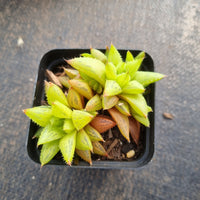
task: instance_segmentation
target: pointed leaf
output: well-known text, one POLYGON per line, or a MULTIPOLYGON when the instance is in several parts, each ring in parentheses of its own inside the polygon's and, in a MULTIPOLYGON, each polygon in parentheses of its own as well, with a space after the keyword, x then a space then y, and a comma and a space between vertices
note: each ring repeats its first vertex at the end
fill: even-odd
POLYGON ((116 103, 115 108, 117 108, 117 110, 121 112, 123 114, 127 116, 130 116, 130 112, 128 103, 127 102, 123 100, 119 100, 117 104, 116 103))
POLYGON ((113 63, 109 62, 108 62, 105 67, 106 77, 108 80, 115 80, 117 76, 117 73, 116 68, 113 63))
POLYGON ((130 75, 132 80, 133 78, 134 77, 136 72, 137 72, 140 67, 143 60, 141 57, 140 59, 136 59, 138 60, 134 59, 136 60, 128 62, 127 61, 126 66, 127 71, 130 75))
POLYGON ((85 111, 77 110, 73 110, 72 116, 72 120, 74 125, 77 130, 80 130, 81 129, 89 123, 90 123, 90 122, 94 117, 93 115, 85 111))
POLYGON ((148 112, 153 112, 152 108, 149 106, 147 106, 148 112))
POLYGON ((63 119, 53 116, 50 118, 50 122, 51 126, 57 126, 61 127, 63 124, 63 119))
POLYGON ((92 56, 97 59, 104 63, 108 62, 107 61, 107 59, 106 55, 99 50, 91 48, 90 51, 92 56))
POLYGON ((125 94, 137 94, 142 93, 146 90, 145 89, 142 84, 141 84, 138 82, 134 80, 129 82, 123 87, 122 92, 125 94))
POLYGON ((52 116, 52 111, 50 106, 37 106, 39 107, 35 107, 23 110, 23 111, 31 120, 37 124, 42 127, 45 127, 49 122, 49 121, 52 116))
POLYGON ((91 122, 90 125, 96 130, 100 133, 103 133, 114 127, 116 124, 112 119, 111 117, 104 115, 100 115, 96 116, 91 122))
POLYGON ((110 108, 111 108, 116 105, 119 99, 117 96, 103 96, 102 99, 102 105, 104 110, 106 110, 110 108))
POLYGON ((88 99, 92 98, 93 97, 93 93, 92 90, 87 82, 83 80, 79 79, 71 79, 73 80, 69 80, 69 83, 73 89, 74 89, 80 94, 88 99))
POLYGON ((102 144, 97 141, 93 141, 92 144, 94 153, 102 156, 108 156, 108 155, 104 148, 104 147, 101 145, 102 144))
POLYGON ((65 88, 69 88, 70 86, 68 82, 69 78, 66 76, 59 76, 58 78, 60 82, 65 88))
POLYGON ((50 161, 51 161, 54 156, 59 152, 59 140, 55 140, 57 141, 53 141, 46 144, 43 144, 41 151, 40 157, 40 161, 42 166, 46 164, 50 161))
POLYGON ((61 103, 57 101, 55 101, 52 105, 52 114, 57 117, 60 118, 71 118, 72 114, 72 110, 68 107, 61 103))
POLYGON ((92 151, 93 149, 91 141, 89 137, 86 132, 82 129, 83 130, 78 131, 76 141, 76 148, 80 150, 88 150, 92 151))
POLYGON ((122 59, 120 54, 116 48, 115 48, 113 44, 111 44, 111 45, 108 56, 108 62, 112 62, 116 67, 121 61, 122 63, 122 59))
POLYGON ((139 115, 131 108, 131 115, 139 122, 145 126, 148 127, 150 126, 150 123, 148 117, 144 117, 139 115))
POLYGON ((118 96, 122 99, 129 103, 129 104, 138 115, 145 117, 147 117, 148 110, 146 101, 144 97, 142 96, 144 95, 138 94, 121 94, 123 95, 118 96))
POLYGON ((140 124, 137 120, 132 117, 129 117, 130 134, 132 138, 137 145, 139 144, 140 130, 140 124))
POLYGON ((78 76, 79 72, 79 71, 75 69, 65 68, 64 69, 64 70, 67 76, 71 79, 72 79, 78 76))
POLYGON ((140 83, 145 87, 152 83, 153 83, 160 80, 166 76, 164 75, 159 73, 153 72, 138 71, 138 73, 137 71, 134 77, 134 80, 138 81, 140 83))
POLYGON ((131 52, 129 51, 127 51, 126 58, 126 62, 133 61, 134 59, 134 58, 131 52))
POLYGON ((103 90, 103 87, 99 84, 96 91, 98 94, 101 94, 103 90))
POLYGON ((106 80, 104 91, 104 96, 113 96, 121 93, 122 91, 121 87, 119 85, 116 81, 112 80, 106 80))
POLYGON ((43 131, 43 127, 40 127, 36 132, 32 138, 32 139, 36 138, 40 138, 38 137, 40 136, 42 131, 43 131))
POLYGON ((105 83, 105 66, 102 62, 98 60, 93 58, 81 57, 79 58, 75 58, 67 61, 68 63, 69 64, 80 72, 82 72, 89 76, 90 77, 94 79, 102 85, 106 84, 105 83))
POLYGON ((116 80, 116 81, 119 85, 122 89, 126 84, 128 84, 130 80, 130 75, 127 73, 120 73, 122 74, 118 74, 116 80))
POLYGON ((118 64, 116 68, 117 70, 117 74, 121 74, 122 73, 127 72, 126 69, 126 63, 122 62, 118 64))
POLYGON ((88 57, 93 58, 93 56, 91 54, 87 53, 82 53, 81 56, 84 57, 88 57))
POLYGON ((102 109, 102 102, 100 96, 97 94, 91 98, 87 103, 85 108, 87 112, 88 111, 96 111, 102 109))
POLYGON ((46 74, 48 78, 51 82, 55 84, 59 87, 62 88, 62 85, 59 80, 57 76, 51 71, 47 69, 46 72, 46 74))
POLYGON ((82 150, 76 149, 75 151, 78 155, 79 156, 84 160, 90 164, 91 165, 92 165, 91 152, 88 150, 82 150))
POLYGON ((141 52, 134 58, 137 59, 144 59, 145 57, 145 52, 141 52))
POLYGON ((66 133, 70 133, 74 131, 75 129, 75 127, 72 121, 72 119, 65 119, 64 122, 63 129, 66 133))
POLYGON ((86 132, 91 140, 92 141, 104 141, 102 137, 98 131, 91 126, 89 125, 88 125, 84 127, 85 132, 86 132))
POLYGON ((75 131, 71 133, 66 135, 60 140, 59 144, 59 148, 63 156, 63 157, 67 164, 71 166, 71 165, 73 158, 75 150, 76 140, 76 135, 77 135, 76 131, 75 131))
POLYGON ((121 133, 126 139, 129 143, 130 142, 129 133, 129 122, 128 117, 119 112, 116 108, 112 108, 108 110, 109 113, 117 124, 118 127, 121 133))
POLYGON ((42 130, 44 131, 42 131, 37 144, 39 147, 39 145, 47 143, 61 138, 67 134, 61 129, 57 127, 54 127, 50 125, 48 125, 42 130))
POLYGON ((105 54, 107 58, 109 54, 109 48, 110 47, 106 46, 106 49, 105 54))
POLYGON ((70 106, 71 107, 79 110, 83 109, 84 105, 83 97, 74 89, 73 88, 69 88, 67 97, 68 103, 70 106))
POLYGON ((67 106, 68 106, 68 103, 65 95, 61 89, 56 85, 50 82, 49 85, 48 89, 46 93, 47 99, 49 105, 52 105, 53 102, 58 101, 63 104, 67 106))

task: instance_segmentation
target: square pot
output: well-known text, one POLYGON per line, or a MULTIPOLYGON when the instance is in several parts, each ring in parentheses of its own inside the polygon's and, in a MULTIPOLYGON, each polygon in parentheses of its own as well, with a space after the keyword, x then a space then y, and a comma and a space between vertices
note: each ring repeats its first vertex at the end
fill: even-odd
MULTIPOLYGON (((132 169, 143 166, 148 163, 151 159, 153 155, 154 151, 154 112, 150 112, 149 115, 150 124, 150 128, 142 126, 141 133, 143 136, 144 150, 140 156, 136 160, 130 161, 94 161, 91 167, 86 162, 82 161, 79 162, 79 165, 72 165, 72 167, 79 168, 98 168, 121 169, 132 169)), ((79 57, 81 53, 90 52, 90 49, 56 49, 48 52, 44 55, 40 62, 38 73, 37 80, 35 87, 35 91, 33 103, 33 107, 41 105, 41 101, 45 99, 44 90, 44 80, 46 79, 45 74, 45 70, 47 69, 55 71, 57 66, 66 65, 64 58, 68 59, 76 57, 79 57)), ((27 151, 30 158, 35 162, 40 163, 39 159, 40 151, 37 147, 37 140, 32 138, 36 132, 39 127, 35 124, 31 120, 28 131, 27 144, 27 151)), ((143 71, 154 71, 154 66, 152 58, 146 53, 146 55, 140 69, 143 71)), ((148 105, 154 109, 155 84, 151 84, 148 88, 149 93, 145 95, 146 100, 148 105)), ((62 159, 58 159, 54 158, 47 164, 63 165, 67 166, 62 159)), ((127 50, 118 50, 125 60, 127 50)), ((135 56, 142 51, 136 50, 128 50, 135 56)), ((105 52, 105 49, 99 49, 103 52, 105 52)))

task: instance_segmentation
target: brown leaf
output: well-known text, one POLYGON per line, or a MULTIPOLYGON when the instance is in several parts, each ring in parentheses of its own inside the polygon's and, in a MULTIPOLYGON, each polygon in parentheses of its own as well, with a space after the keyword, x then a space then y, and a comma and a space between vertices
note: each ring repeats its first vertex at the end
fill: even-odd
POLYGON ((140 123, 132 117, 129 117, 130 134, 135 143, 138 145, 140 134, 140 123))
POLYGON ((47 69, 46 71, 46 75, 49 79, 49 80, 61 88, 63 87, 58 78, 57 79, 57 75, 56 77, 53 72, 47 69))
POLYGON ((108 155, 110 151, 116 146, 119 141, 118 139, 115 139, 109 147, 107 151, 108 155))
POLYGON ((171 120, 175 117, 171 114, 166 112, 163 113, 164 118, 168 119, 172 119, 171 120))
POLYGON ((128 117, 119 112, 116 108, 110 108, 112 109, 108 109, 108 111, 109 113, 117 124, 118 127, 122 135, 126 138, 128 142, 130 142, 129 133, 129 122, 128 117))
POLYGON ((94 128, 100 133, 106 132, 108 130, 114 127, 117 124, 108 116, 102 115, 98 115, 91 121, 90 125, 94 128))

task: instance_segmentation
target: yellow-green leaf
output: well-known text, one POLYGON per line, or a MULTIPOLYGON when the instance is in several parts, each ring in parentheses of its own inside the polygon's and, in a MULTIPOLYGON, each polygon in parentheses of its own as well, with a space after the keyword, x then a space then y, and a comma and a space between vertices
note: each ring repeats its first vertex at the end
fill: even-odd
POLYGON ((122 62, 118 64, 116 68, 117 70, 117 74, 120 74, 126 72, 126 63, 122 62))
POLYGON ((136 59, 138 60, 134 59, 136 60, 128 62, 127 61, 126 66, 127 71, 130 75, 132 80, 135 74, 138 70, 140 67, 143 60, 141 57, 140 59, 136 59))
POLYGON ((87 112, 88 111, 96 111, 102 109, 102 102, 100 96, 97 94, 91 98, 87 103, 85 108, 87 112))
POLYGON ((134 58, 137 59, 144 59, 145 57, 145 52, 141 52, 134 58))
POLYGON ((40 138, 38 137, 40 136, 43 129, 43 127, 40 127, 36 132, 32 138, 32 139, 36 138, 40 138))
POLYGON ((91 165, 92 165, 91 152, 88 150, 82 150, 76 149, 75 151, 77 154, 79 156, 84 160, 87 162, 91 165))
POLYGON ((73 88, 80 94, 88 99, 92 98, 93 97, 93 93, 92 90, 87 82, 83 80, 79 79, 73 79, 69 80, 69 83, 71 86, 73 88))
POLYGON ((122 89, 128 82, 129 84, 130 79, 130 75, 127 73, 120 73, 122 74, 118 74, 116 80, 116 81, 119 85, 122 89))
POLYGON ((47 143, 61 138, 67 134, 61 129, 57 127, 54 127, 50 125, 48 125, 42 130, 44 131, 42 131, 37 144, 39 147, 39 145, 47 143))
POLYGON ((130 142, 129 133, 129 123, 128 116, 125 115, 120 112, 115 108, 112 108, 108 110, 109 113, 112 117, 116 123, 121 133, 128 142, 130 142))
POLYGON ((93 141, 92 144, 93 148, 93 152, 96 154, 103 156, 108 156, 108 155, 104 148, 101 144, 102 143, 100 143, 97 141, 93 141))
POLYGON ((87 133, 91 140, 92 141, 104 141, 100 133, 95 129, 91 126, 89 125, 88 125, 84 127, 85 132, 87 133))
POLYGON ((79 71, 75 69, 65 68, 64 69, 64 70, 67 76, 71 79, 72 79, 78 76, 79 75, 79 71))
POLYGON ((42 166, 46 164, 50 161, 51 161, 54 156, 59 152, 59 140, 55 140, 57 141, 48 142, 50 143, 43 144, 41 151, 40 157, 40 161, 42 166))
POLYGON ((115 48, 113 44, 111 44, 111 45, 108 56, 108 62, 112 62, 116 67, 121 61, 122 63, 122 59, 120 54, 116 48, 115 48))
POLYGON ((53 116, 50 118, 50 122, 51 126, 62 126, 63 124, 63 119, 53 116))
POLYGON ((84 100, 82 96, 74 89, 73 88, 69 88, 67 97, 68 103, 70 106, 70 107, 80 110, 84 108, 84 100))
POLYGON ((134 80, 129 82, 123 87, 122 92, 122 93, 127 94, 136 94, 143 93, 145 90, 144 86, 138 82, 134 80))
POLYGON ((92 56, 97 59, 103 62, 104 63, 108 62, 107 61, 107 59, 106 55, 99 50, 91 48, 90 51, 92 56))
POLYGON ((104 91, 104 96, 112 96, 120 94, 122 91, 121 87, 119 85, 116 81, 112 80, 106 80, 104 91))
POLYGON ((91 141, 89 137, 86 132, 82 129, 79 131, 78 130, 76 141, 76 148, 80 150, 88 150, 92 151, 93 149, 91 141))
POLYGON ((52 105, 52 114, 57 117, 60 118, 71 118, 72 114, 72 110, 68 107, 61 103, 57 101, 55 101, 52 105))
POLYGON ((146 101, 144 97, 142 96, 144 95, 138 94, 123 94, 118 96, 120 97, 120 98, 128 102, 130 106, 134 109, 137 114, 144 117, 147 117, 148 110, 146 101))
POLYGON ((59 76, 58 78, 60 82, 64 87, 69 88, 70 86, 68 82, 69 78, 66 76, 59 76))
POLYGON ((164 75, 159 73, 153 72, 140 71, 136 72, 136 73, 134 77, 134 80, 138 81, 140 83, 145 87, 152 83, 156 82, 160 80, 166 76, 164 75))
POLYGON ((80 58, 75 58, 67 61, 68 63, 69 64, 80 72, 82 72, 86 74, 88 76, 94 79, 98 82, 103 86, 105 83, 105 65, 101 61, 94 58, 82 57, 78 57, 80 58))
POLYGON ((59 148, 63 156, 63 157, 67 164, 71 166, 71 165, 73 158, 75 150, 76 141, 76 137, 77 133, 76 131, 73 132, 69 134, 67 134, 60 140, 59 144, 59 148))
POLYGON ((72 119, 66 119, 64 120, 63 129, 66 133, 70 133, 74 131, 75 129, 75 127, 72 121, 72 119))
POLYGON ((73 110, 72 115, 72 120, 74 125, 77 130, 80 130, 81 129, 89 123, 90 123, 90 122, 94 117, 93 115, 85 111, 77 110, 73 110))
POLYGON ((110 108, 111 108, 116 105, 119 99, 117 96, 103 96, 102 99, 102 106, 104 110, 106 110, 110 108))
POLYGON ((121 112, 123 114, 127 116, 130 116, 130 112, 128 103, 127 102, 123 100, 119 100, 117 104, 116 103, 115 108, 117 108, 117 110, 121 112))
POLYGON ((134 58, 131 52, 129 51, 127 51, 126 58, 126 62, 129 62, 134 60, 134 58))
POLYGON ((93 56, 91 54, 87 53, 82 53, 81 56, 84 57, 88 57, 93 58, 93 56))
POLYGON ((42 127, 45 127, 49 122, 49 121, 52 116, 52 111, 50 106, 36 106, 38 107, 29 108, 22 111, 31 119, 31 120, 37 124, 42 127))
POLYGON ((108 80, 115 80, 117 76, 117 73, 116 68, 113 63, 109 62, 108 62, 105 67, 106 77, 108 80))
POLYGON ((69 105, 67 101, 67 99, 65 95, 61 89, 56 85, 50 82, 46 93, 48 104, 51 105, 54 103, 52 102, 58 101, 63 104, 67 106, 69 105))

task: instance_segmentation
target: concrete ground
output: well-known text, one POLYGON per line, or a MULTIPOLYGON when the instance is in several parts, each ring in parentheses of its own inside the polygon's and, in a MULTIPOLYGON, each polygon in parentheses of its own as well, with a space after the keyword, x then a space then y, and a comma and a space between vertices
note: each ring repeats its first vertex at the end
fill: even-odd
POLYGON ((0 150, 0 200, 34 200, 93 199, 97 200, 108 199, 127 199, 148 200, 167 199, 195 200, 200 199, 200 135, 199 131, 200 119, 200 93, 199 89, 200 81, 200 2, 193 0, 175 0, 152 1, 142 0, 138 1, 124 0, 97 1, 93 0, 63 0, 59 1, 47 0, 40 1, 20 0, 0 0, 0 7, 0 150), (87 48, 91 46, 97 48, 104 48, 112 42, 117 48, 126 49, 138 49, 146 51, 153 57, 156 71, 166 74, 168 77, 156 84, 155 133, 155 152, 152 161, 145 166, 134 170, 107 170, 75 169, 64 166, 45 166, 40 171, 40 166, 29 159, 25 145, 29 120, 22 112, 22 109, 30 107, 32 103, 34 90, 34 82, 37 72, 40 59, 47 51, 57 48, 87 48), (165 111, 174 115, 174 120, 166 120, 162 115, 165 111), (24 43, 18 46, 17 41, 21 37, 24 43))

